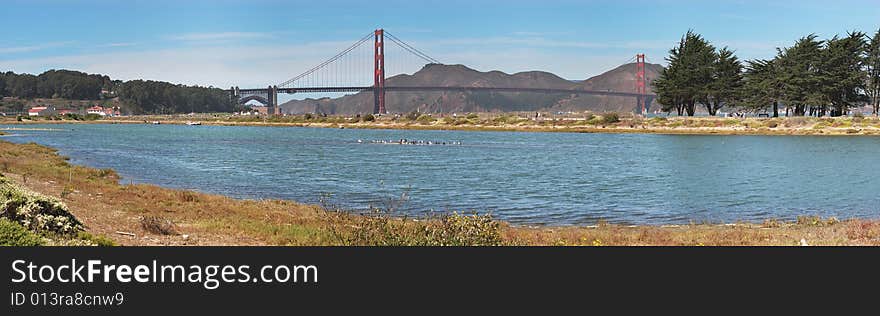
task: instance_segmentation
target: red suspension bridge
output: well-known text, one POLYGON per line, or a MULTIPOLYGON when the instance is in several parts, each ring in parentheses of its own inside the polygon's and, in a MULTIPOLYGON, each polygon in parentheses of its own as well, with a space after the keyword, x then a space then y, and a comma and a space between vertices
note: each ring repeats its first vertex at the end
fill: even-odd
POLYGON ((337 93, 371 91, 374 99, 374 114, 386 114, 385 97, 386 92, 446 91, 469 92, 520 92, 558 94, 556 93, 632 97, 639 113, 645 113, 656 95, 646 93, 645 54, 636 55, 636 81, 633 91, 606 91, 575 89, 504 87, 446 86, 387 86, 384 81, 387 75, 411 74, 429 64, 440 64, 440 62, 382 29, 377 29, 334 56, 303 73, 277 85, 271 85, 266 88, 246 88, 232 87, 229 91, 233 99, 240 104, 256 101, 267 106, 269 114, 281 115, 278 100, 278 94, 315 93, 337 93), (395 62, 386 67, 386 56, 395 62), (386 45, 387 38, 393 45, 386 45), (367 45, 371 38, 373 45, 367 45))

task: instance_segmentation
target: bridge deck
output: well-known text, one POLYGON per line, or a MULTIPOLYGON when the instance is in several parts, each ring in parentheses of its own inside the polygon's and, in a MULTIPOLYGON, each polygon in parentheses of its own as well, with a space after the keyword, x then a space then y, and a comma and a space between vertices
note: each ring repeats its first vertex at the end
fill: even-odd
MULTIPOLYGON (((515 92, 561 94, 581 94, 632 97, 640 97, 644 96, 653 97, 656 95, 650 94, 642 94, 627 92, 604 91, 596 90, 566 89, 536 88, 519 88, 497 87, 456 87, 434 86, 404 87, 402 86, 388 86, 384 88, 386 92, 391 91, 413 92, 420 91, 461 91, 476 92, 480 91, 493 92, 515 92)), ((291 88, 278 88, 277 92, 286 94, 305 93, 328 92, 356 92, 373 90, 373 86, 361 86, 359 87, 313 87, 291 88)), ((270 91, 266 88, 259 88, 255 89, 238 89, 239 94, 266 94, 270 91)))

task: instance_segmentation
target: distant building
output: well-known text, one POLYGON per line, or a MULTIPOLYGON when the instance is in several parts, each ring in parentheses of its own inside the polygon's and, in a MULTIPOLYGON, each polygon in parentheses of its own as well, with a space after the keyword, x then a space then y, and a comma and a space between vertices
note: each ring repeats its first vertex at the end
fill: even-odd
POLYGON ((119 108, 115 107, 109 108, 111 107, 105 108, 101 106, 94 106, 89 108, 86 111, 87 114, 94 114, 102 116, 119 116, 120 114, 119 108))
POLYGON ((255 112, 260 114, 261 115, 268 115, 269 113, 269 107, 265 106, 254 106, 252 107, 251 107, 255 112))
POLYGON ((103 116, 107 115, 106 114, 104 108, 100 106, 95 106, 88 108, 86 111, 87 114, 95 114, 103 116))
POLYGON ((32 108, 28 110, 28 116, 51 116, 56 114, 56 112, 55 107, 51 106, 44 106, 40 107, 32 107, 32 108))

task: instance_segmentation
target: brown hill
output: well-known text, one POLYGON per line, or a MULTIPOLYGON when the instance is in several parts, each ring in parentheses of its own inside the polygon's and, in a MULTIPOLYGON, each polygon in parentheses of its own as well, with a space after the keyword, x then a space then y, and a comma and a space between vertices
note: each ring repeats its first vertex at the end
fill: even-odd
MULTIPOLYGON (((404 113, 416 110, 427 112, 481 112, 504 111, 561 110, 604 110, 627 111, 632 110, 636 104, 632 98, 588 96, 564 94, 473 92, 386 92, 386 107, 390 113, 404 113)), ((477 87, 517 87, 627 91, 634 91, 635 64, 628 64, 582 82, 572 82, 547 72, 533 71, 508 74, 498 71, 480 72, 461 65, 430 64, 412 75, 399 75, 386 79, 386 86, 454 86, 477 87)), ((308 113, 315 112, 331 114, 343 114, 370 113, 373 108, 373 93, 366 91, 338 98, 330 98, 294 100, 281 105, 283 113, 308 113)), ((648 79, 656 78, 662 66, 658 65, 648 64, 646 70, 648 79)))
MULTIPOLYGON (((594 90, 601 91, 636 92, 636 63, 629 63, 586 80, 575 86, 576 89, 594 90)), ((633 111, 636 105, 634 98, 624 97, 603 96, 589 95, 580 95, 561 103, 553 109, 566 110, 622 111, 633 111)), ((658 77, 664 66, 657 64, 645 64, 645 75, 648 82, 647 89, 647 93, 652 93, 651 82, 658 77)))

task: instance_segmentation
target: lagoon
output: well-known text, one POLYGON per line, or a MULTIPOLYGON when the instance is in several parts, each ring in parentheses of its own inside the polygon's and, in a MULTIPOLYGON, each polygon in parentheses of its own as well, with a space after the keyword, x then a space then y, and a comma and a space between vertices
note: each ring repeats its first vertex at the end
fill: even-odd
POLYGON ((114 168, 123 178, 122 182, 146 183, 251 199, 285 199, 315 204, 322 200, 352 210, 391 206, 402 214, 417 216, 432 212, 465 211, 490 212, 500 219, 522 225, 591 225, 600 220, 624 224, 680 224, 710 222, 760 221, 771 218, 791 219, 799 215, 836 216, 840 218, 880 218, 880 136, 754 136, 615 134, 389 130, 313 128, 112 124, 53 124, 49 125, 0 126, 27 130, 9 130, 2 139, 14 142, 34 142, 59 149, 72 163, 101 168, 114 168), (395 142, 401 139, 440 142, 446 145, 394 144, 375 142, 381 140, 395 142))

